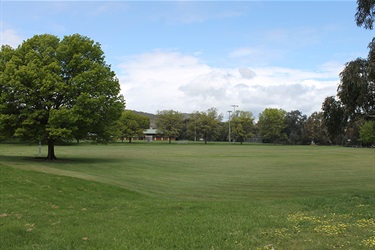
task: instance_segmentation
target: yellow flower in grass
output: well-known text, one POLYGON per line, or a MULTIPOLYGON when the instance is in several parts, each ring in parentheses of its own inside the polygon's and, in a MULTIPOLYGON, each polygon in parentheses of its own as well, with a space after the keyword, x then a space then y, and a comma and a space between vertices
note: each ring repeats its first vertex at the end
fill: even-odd
POLYGON ((347 226, 345 224, 341 223, 340 224, 334 225, 321 225, 314 228, 314 231, 318 233, 322 233, 326 234, 330 236, 333 236, 341 234, 345 231, 347 226))
POLYGON ((299 213, 289 215, 288 217, 288 221, 294 222, 296 223, 300 222, 305 221, 316 223, 320 223, 323 221, 318 217, 314 216, 310 216, 304 213, 303 213, 297 212, 299 213))
POLYGON ((287 232, 290 231, 286 228, 282 228, 280 229, 275 229, 274 231, 274 235, 278 238, 287 238, 291 236, 292 235, 287 232))
POLYGON ((370 238, 362 241, 363 244, 368 247, 374 247, 375 249, 375 236, 371 236, 370 238))
POLYGON ((363 228, 370 227, 375 228, 375 220, 372 218, 368 219, 361 219, 356 222, 356 225, 359 227, 363 228))

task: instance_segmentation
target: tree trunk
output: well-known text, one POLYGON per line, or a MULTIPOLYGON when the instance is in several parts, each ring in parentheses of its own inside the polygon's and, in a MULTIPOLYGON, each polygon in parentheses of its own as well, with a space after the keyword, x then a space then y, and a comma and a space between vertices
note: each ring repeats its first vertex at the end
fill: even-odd
POLYGON ((132 137, 129 137, 129 143, 133 142, 132 141, 132 137))
POLYGON ((48 139, 48 154, 46 160, 51 160, 49 161, 57 160, 57 159, 55 155, 54 147, 54 143, 53 139, 48 139))
POLYGON ((169 138, 169 144, 171 144, 171 136, 169 136, 168 140, 169 138))

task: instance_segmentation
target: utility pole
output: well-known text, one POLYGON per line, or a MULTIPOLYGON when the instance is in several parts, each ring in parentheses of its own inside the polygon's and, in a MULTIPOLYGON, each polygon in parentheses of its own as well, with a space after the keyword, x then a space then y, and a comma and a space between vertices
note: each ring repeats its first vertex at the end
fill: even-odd
MULTIPOLYGON (((235 112, 236 107, 238 107, 238 105, 229 105, 232 106, 234 110, 233 111, 233 116, 237 115, 236 114, 236 110, 235 112)), ((235 142, 235 137, 234 135, 233 142, 235 142)))
POLYGON ((229 117, 229 121, 228 119, 229 123, 229 130, 228 141, 230 144, 231 140, 231 127, 230 127, 231 113, 233 111, 228 111, 229 117))
POLYGON ((232 106, 234 109, 233 113, 234 111, 234 116, 235 114, 235 108, 239 106, 237 105, 229 105, 232 106))

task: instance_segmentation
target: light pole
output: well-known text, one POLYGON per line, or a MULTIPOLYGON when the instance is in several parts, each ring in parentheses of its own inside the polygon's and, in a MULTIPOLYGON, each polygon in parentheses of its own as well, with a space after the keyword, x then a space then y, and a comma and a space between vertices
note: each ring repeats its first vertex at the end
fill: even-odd
MULTIPOLYGON (((233 107, 234 111, 233 112, 233 116, 237 115, 236 114, 236 110, 235 112, 236 107, 238 107, 238 105, 229 105, 233 107)), ((235 141, 235 135, 233 141, 234 143, 235 141)))
POLYGON ((234 111, 234 116, 235 114, 235 108, 239 106, 237 105, 229 105, 232 106, 234 109, 233 113, 234 111))
POLYGON ((229 117, 229 121, 228 119, 229 123, 229 130, 228 141, 230 144, 231 140, 231 130, 230 126, 231 114, 232 111, 228 111, 229 117))

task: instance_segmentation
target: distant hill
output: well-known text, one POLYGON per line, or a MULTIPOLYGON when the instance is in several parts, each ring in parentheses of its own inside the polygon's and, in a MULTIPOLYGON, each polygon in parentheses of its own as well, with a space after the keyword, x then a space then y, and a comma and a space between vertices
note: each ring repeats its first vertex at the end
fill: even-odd
POLYGON ((155 119, 156 117, 156 115, 154 114, 149 113, 140 111, 130 110, 131 111, 135 113, 136 114, 148 117, 151 119, 155 119))
POLYGON ((136 114, 148 117, 150 118, 150 128, 156 128, 155 119, 156 119, 156 115, 154 114, 149 113, 140 111, 130 110, 131 111, 136 114))

